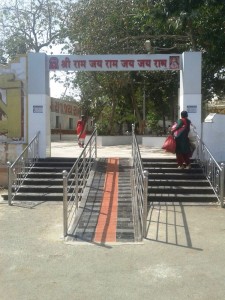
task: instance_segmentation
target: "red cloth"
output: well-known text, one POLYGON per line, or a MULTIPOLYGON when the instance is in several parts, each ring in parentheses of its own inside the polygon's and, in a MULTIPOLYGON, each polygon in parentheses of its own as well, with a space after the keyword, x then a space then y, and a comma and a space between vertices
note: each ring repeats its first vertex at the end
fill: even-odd
POLYGON ((173 136, 171 135, 169 135, 166 139, 162 147, 162 149, 166 150, 166 151, 171 153, 175 153, 176 147, 176 142, 173 136))
POLYGON ((176 157, 178 165, 181 166, 184 164, 189 165, 190 163, 190 156, 191 155, 187 154, 176 153, 176 157))
POLYGON ((80 119, 77 123, 77 127, 76 128, 77 134, 79 138, 83 138, 83 140, 86 136, 85 123, 85 121, 81 120, 80 119))

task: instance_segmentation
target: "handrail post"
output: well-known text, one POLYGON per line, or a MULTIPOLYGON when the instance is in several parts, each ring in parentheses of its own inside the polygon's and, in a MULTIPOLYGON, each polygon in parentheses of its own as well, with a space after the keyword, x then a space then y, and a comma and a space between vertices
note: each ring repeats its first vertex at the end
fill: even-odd
POLYGON ((23 182, 25 178, 34 164, 36 160, 33 156, 34 156, 33 150, 35 142, 37 145, 36 144, 37 150, 39 145, 38 140, 40 132, 39 130, 36 135, 31 141, 25 148, 22 152, 16 159, 13 163, 7 162, 8 170, 8 204, 12 206, 12 201, 15 197, 16 193, 19 189, 23 182), (12 193, 13 185, 14 184, 15 184, 14 188, 14 194, 12 193))
POLYGON ((75 205, 77 210, 78 208, 78 201, 79 203, 78 199, 79 189, 79 185, 78 170, 79 168, 78 163, 75 168, 75 205))
POLYGON ((12 173, 11 168, 11 164, 8 160, 7 164, 8 168, 8 205, 12 205, 11 200, 12 202, 12 173))
POLYGON ((89 149, 88 148, 89 152, 89 159, 90 161, 92 151, 92 147, 93 139, 90 140, 89 149))
POLYGON ((147 170, 145 170, 143 171, 144 179, 144 189, 143 206, 143 237, 146 238, 147 232, 146 228, 147 226, 147 209, 148 193, 148 176, 149 174, 147 170))
POLYGON ((220 200, 221 208, 225 207, 224 206, 224 178, 225 180, 224 176, 225 172, 224 167, 224 163, 221 163, 221 169, 220 184, 220 200))
POLYGON ((65 170, 62 172, 63 176, 63 234, 65 238, 67 236, 68 226, 67 209, 68 211, 68 201, 67 188, 68 184, 67 177, 68 174, 66 170, 65 170))
POLYGON ((83 179, 83 186, 85 186, 86 178, 86 170, 87 158, 86 160, 87 154, 86 149, 84 149, 83 156, 83 175, 84 175, 82 179, 83 179))
POLYGON ((36 153, 35 162, 37 159, 37 157, 38 159, 40 155, 39 151, 40 153, 39 146, 40 134, 40 130, 37 135, 37 139, 35 140, 36 142, 36 146, 35 144, 36 148, 36 153))
POLYGON ((132 157, 134 157, 134 146, 135 132, 135 126, 136 125, 132 124, 132 157))
POLYGON ((97 157, 97 127, 95 123, 95 160, 97 157))

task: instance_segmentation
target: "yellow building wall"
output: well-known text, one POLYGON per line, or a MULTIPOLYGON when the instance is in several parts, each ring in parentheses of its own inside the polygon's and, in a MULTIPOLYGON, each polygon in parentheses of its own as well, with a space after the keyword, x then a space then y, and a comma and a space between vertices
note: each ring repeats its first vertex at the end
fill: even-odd
POLYGON ((19 140, 23 137, 23 122, 24 118, 23 113, 23 99, 22 82, 19 80, 15 80, 14 74, 2 74, 0 77, 0 89, 5 90, 6 92, 6 104, 0 97, 0 134, 5 135, 9 138, 19 140))

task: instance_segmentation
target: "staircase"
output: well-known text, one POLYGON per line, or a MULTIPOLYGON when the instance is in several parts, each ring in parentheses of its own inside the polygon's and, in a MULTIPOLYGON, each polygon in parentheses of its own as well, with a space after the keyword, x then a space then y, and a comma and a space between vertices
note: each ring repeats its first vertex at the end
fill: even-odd
POLYGON ((63 178, 62 173, 65 169, 68 173, 76 160, 76 158, 60 158, 52 157, 54 158, 39 159, 28 175, 24 180, 23 184, 18 191, 14 197, 14 201, 63 201, 63 178))
POLYGON ((148 183, 148 202, 173 202, 212 203, 210 202, 216 203, 218 200, 213 190, 208 181, 204 175, 201 168, 196 162, 192 161, 192 169, 178 169, 177 166, 176 160, 167 158, 160 159, 142 159, 144 169, 148 170, 149 174, 148 183))
MULTIPOLYGON (((215 203, 219 201, 205 176, 197 163, 193 161, 191 169, 177 169, 177 164, 175 159, 165 158, 162 159, 158 158, 142 158, 144 169, 149 171, 148 186, 148 202, 174 202, 215 203)), ((76 160, 76 158, 61 158, 51 157, 53 158, 39 159, 38 161, 32 169, 27 178, 25 178, 23 184, 15 196, 14 201, 63 201, 63 182, 62 171, 65 170, 69 172, 76 160)), ((124 187, 121 187, 119 192, 122 197, 124 187)), ((7 200, 7 195, 3 195, 3 199, 7 200)))

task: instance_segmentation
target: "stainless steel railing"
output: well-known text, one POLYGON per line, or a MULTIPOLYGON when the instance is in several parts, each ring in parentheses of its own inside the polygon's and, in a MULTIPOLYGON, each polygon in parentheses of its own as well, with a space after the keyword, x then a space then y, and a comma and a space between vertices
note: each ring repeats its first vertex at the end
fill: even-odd
POLYGON ((208 180, 216 195, 220 203, 221 207, 224 207, 224 175, 224 164, 222 163, 219 165, 207 147, 195 131, 196 135, 196 159, 203 170, 204 174, 208 180))
POLYGON ((63 233, 65 238, 68 234, 68 230, 70 226, 74 220, 76 215, 78 211, 80 201, 86 185, 86 182, 88 178, 93 165, 94 161, 97 157, 97 130, 96 127, 85 147, 79 157, 74 164, 69 172, 63 170, 63 233))
POLYGON ((18 157, 15 161, 15 162, 11 164, 10 162, 7 163, 8 167, 8 204, 11 205, 14 198, 19 189, 23 183, 24 179, 25 179, 39 157, 39 136, 40 132, 39 131, 36 135, 26 147, 23 151, 18 157))
POLYGON ((135 133, 134 129, 134 125, 132 125, 132 148, 133 170, 133 191, 134 201, 135 201, 137 205, 138 219, 140 225, 141 239, 145 238, 147 233, 146 231, 147 215, 147 209, 148 187, 148 171, 143 169, 143 166, 139 147, 135 133))

